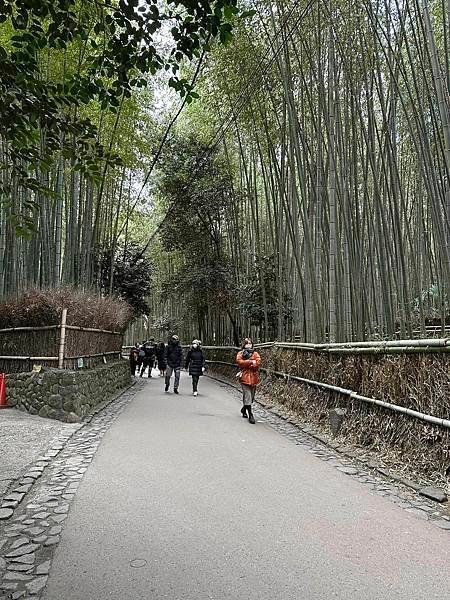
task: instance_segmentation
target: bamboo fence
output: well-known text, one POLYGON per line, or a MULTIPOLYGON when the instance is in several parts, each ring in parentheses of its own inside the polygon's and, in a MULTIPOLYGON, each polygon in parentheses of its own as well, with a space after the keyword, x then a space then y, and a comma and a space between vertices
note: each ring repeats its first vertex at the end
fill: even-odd
MULTIPOLYGON (((338 395, 351 401, 379 406, 393 412, 402 413, 426 422, 450 428, 450 373, 448 353, 450 349, 450 338, 417 340, 398 340, 386 342, 359 342, 340 344, 306 344, 282 342, 274 342, 255 346, 261 355, 265 366, 260 370, 268 376, 302 384, 338 395)), ((209 363, 229 367, 236 367, 232 360, 220 360, 234 357, 239 348, 231 346, 205 346, 204 350, 210 355, 209 363)))
POLYGON ((68 311, 64 310, 60 324, 42 327, 21 327, 0 329, 0 372, 9 373, 31 371, 34 365, 38 365, 63 369, 92 368, 98 364, 112 361, 121 357, 123 333, 115 331, 66 325, 68 311))

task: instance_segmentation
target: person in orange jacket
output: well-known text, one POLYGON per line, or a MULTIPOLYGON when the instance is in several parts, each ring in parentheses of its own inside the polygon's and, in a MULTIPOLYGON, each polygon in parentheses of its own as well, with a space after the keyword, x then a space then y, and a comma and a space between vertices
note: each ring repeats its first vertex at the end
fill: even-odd
POLYGON ((255 399, 256 387, 260 382, 259 368, 261 363, 261 356, 254 350, 252 340, 248 338, 245 338, 242 350, 236 355, 236 362, 240 369, 240 378, 243 394, 243 405, 241 412, 243 418, 248 418, 250 423, 255 424, 255 420, 252 411, 252 405, 255 399))

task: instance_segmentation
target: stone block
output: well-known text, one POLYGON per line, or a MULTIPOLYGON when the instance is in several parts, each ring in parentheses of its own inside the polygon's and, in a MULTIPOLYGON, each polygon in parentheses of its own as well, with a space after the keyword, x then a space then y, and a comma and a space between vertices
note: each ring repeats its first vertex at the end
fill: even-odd
POLYGON ((348 410, 341 408, 336 408, 329 411, 329 422, 331 431, 334 436, 338 434, 340 430, 345 416, 348 410))
POLYGON ((74 410, 74 406, 72 401, 70 399, 69 401, 63 402, 63 410, 67 413, 73 412, 74 410))
POLYGON ((419 489, 419 494, 425 497, 440 503, 447 502, 447 495, 442 489, 430 486, 419 489))
POLYGON ((53 394, 49 397, 47 402, 50 407, 57 409, 61 409, 62 407, 62 396, 59 394, 53 394))
POLYGON ((44 405, 39 411, 39 416, 46 418, 50 415, 48 415, 49 411, 49 407, 46 405, 44 405))
POLYGON ((61 387, 60 392, 60 396, 61 394, 64 398, 68 398, 74 396, 76 393, 76 389, 75 387, 71 385, 72 386, 65 386, 61 387))
POLYGON ((77 423, 81 422, 81 418, 76 414, 73 412, 68 412, 70 413, 66 415, 66 422, 69 423, 77 423))
POLYGON ((68 373, 63 373, 61 377, 60 384, 62 387, 66 388, 70 388, 75 386, 76 384, 76 376, 74 373, 70 372, 68 373))

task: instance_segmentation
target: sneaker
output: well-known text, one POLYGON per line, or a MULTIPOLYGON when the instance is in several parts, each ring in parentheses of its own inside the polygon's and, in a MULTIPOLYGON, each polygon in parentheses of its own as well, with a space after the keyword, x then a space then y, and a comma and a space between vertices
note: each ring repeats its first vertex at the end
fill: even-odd
POLYGON ((167 384, 165 387, 165 392, 168 392, 169 391, 169 387, 167 384))
POLYGON ((193 394, 194 397, 198 396, 198 392, 196 391, 194 391, 193 394))
POLYGON ((174 389, 174 394, 178 394, 178 389, 174 389))

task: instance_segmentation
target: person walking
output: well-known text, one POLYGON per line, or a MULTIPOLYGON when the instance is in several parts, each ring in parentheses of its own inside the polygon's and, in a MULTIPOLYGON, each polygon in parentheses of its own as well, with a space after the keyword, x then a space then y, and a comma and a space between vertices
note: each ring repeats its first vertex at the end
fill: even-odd
POLYGON ((136 343, 135 346, 130 349, 129 358, 131 375, 134 376, 136 375, 136 369, 138 365, 139 353, 139 347, 140 349, 139 343, 136 343))
POLYGON ((175 394, 178 394, 178 390, 180 378, 180 374, 183 356, 182 349, 179 342, 179 338, 176 334, 170 338, 166 353, 167 365, 165 379, 165 392, 169 391, 171 375, 174 374, 174 386, 173 390, 175 394))
POLYGON ((137 367, 138 374, 140 374, 141 370, 145 357, 145 351, 144 347, 145 341, 143 341, 143 342, 137 345, 139 350, 138 354, 137 367))
POLYGON ((189 371, 189 374, 192 378, 193 395, 198 396, 198 384, 200 376, 202 376, 205 370, 206 366, 204 355, 201 346, 201 341, 194 339, 186 358, 185 369, 189 371))
POLYGON ((256 388, 260 381, 259 369, 261 362, 261 356, 254 350, 252 340, 247 337, 244 341, 242 349, 236 356, 236 362, 240 370, 240 379, 243 395, 243 405, 241 409, 242 418, 247 418, 251 424, 255 424, 255 420, 252 411, 252 405, 255 398, 256 388))
POLYGON ((166 347, 164 343, 165 342, 160 341, 157 346, 156 350, 156 354, 157 366, 160 372, 158 376, 163 377, 165 376, 166 368, 166 347))
POLYGON ((143 361, 140 376, 142 377, 146 369, 148 368, 148 377, 151 378, 152 376, 152 369, 154 365, 155 355, 155 348, 154 341, 155 340, 151 339, 145 343, 143 347, 145 355, 143 361))

